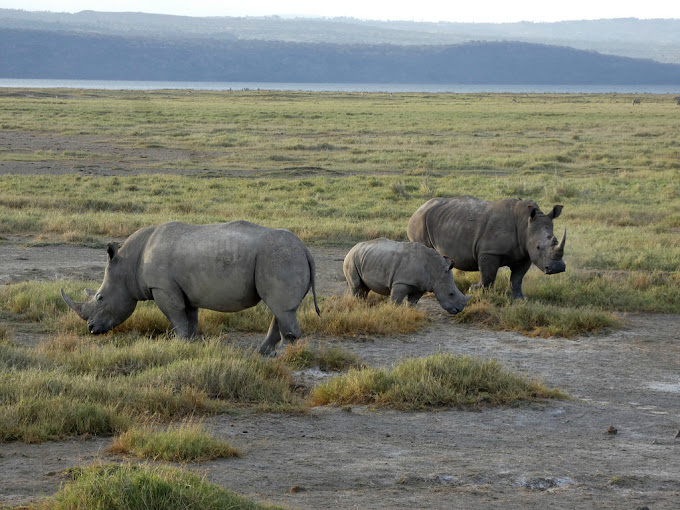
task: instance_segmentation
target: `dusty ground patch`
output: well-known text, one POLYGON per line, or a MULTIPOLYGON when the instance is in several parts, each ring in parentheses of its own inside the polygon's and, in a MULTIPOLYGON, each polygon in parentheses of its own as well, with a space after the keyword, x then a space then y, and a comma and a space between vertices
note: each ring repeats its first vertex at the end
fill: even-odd
MULTIPOLYGON (((453 323, 430 296, 420 303, 435 320, 426 331, 412 335, 353 339, 310 339, 337 343, 352 350, 370 365, 387 365, 407 356, 425 356, 439 351, 496 358, 504 364, 570 393, 576 400, 475 411, 448 410, 440 412, 410 413, 362 408, 318 408, 303 417, 274 414, 213 417, 207 423, 217 436, 226 438, 243 453, 243 458, 206 463, 194 468, 206 472, 209 480, 252 498, 303 509, 333 508, 625 508, 676 509, 680 500, 680 439, 674 437, 680 426, 680 350, 678 346, 679 317, 656 315, 628 315, 625 330, 609 335, 570 340, 529 338, 513 333, 491 332, 453 323), (611 425, 617 429, 616 435, 606 432, 611 425)), ((111 438, 28 445, 16 443, 0 444, 0 505, 17 505, 56 491, 61 483, 60 470, 101 457, 111 438)), ((0 243, 0 284, 32 279, 101 279, 106 258, 104 251, 67 245, 24 247, 25 239, 8 239, 0 243)), ((314 248, 319 294, 343 293, 345 288, 341 267, 346 248, 314 248)), ((17 341, 36 343, 39 335, 17 327, 17 341)), ((261 335, 237 335, 238 341, 258 346, 261 335)))

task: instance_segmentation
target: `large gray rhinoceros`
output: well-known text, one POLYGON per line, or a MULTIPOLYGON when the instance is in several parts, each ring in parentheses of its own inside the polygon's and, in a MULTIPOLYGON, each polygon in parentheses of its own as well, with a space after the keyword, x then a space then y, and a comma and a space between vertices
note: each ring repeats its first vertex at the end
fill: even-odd
POLYGON ((566 228, 560 243, 553 233, 553 220, 560 215, 563 205, 557 205, 547 214, 542 213, 534 200, 508 199, 495 202, 489 202, 469 196, 452 198, 434 198, 422 205, 410 218, 407 229, 408 238, 412 241, 417 241, 434 248, 440 253, 451 257, 456 268, 465 271, 481 271, 481 286, 488 287, 495 282, 498 269, 507 265, 511 271, 512 298, 524 298, 521 281, 533 262, 545 274, 553 274, 565 271, 566 266, 563 257, 566 238, 566 228))
POLYGON ((86 289, 87 302, 75 303, 61 290, 63 299, 81 318, 87 321, 89 331, 94 334, 105 333, 125 321, 133 312, 138 301, 153 299, 169 320, 176 334, 190 339, 198 333, 198 308, 204 308, 224 312, 235 312, 251 307, 263 300, 274 314, 266 339, 260 348, 261 354, 273 354, 280 339, 293 341, 302 335, 295 312, 311 287, 317 313, 319 313, 314 284, 315 268, 313 257, 299 238, 288 230, 268 228, 244 221, 210 225, 196 225, 174 222, 140 229, 129 237, 119 249, 117 242, 107 244, 108 260, 103 283, 97 292, 86 289))
POLYGON ((417 243, 398 242, 383 238, 359 243, 350 250, 344 259, 343 270, 351 292, 356 296, 365 298, 370 290, 382 295, 390 295, 392 300, 399 305, 406 297, 411 305, 415 305, 425 292, 433 292, 441 306, 450 313, 455 314, 462 310, 470 298, 463 295, 456 286, 451 271, 453 262, 447 257, 443 257, 433 249, 417 243))

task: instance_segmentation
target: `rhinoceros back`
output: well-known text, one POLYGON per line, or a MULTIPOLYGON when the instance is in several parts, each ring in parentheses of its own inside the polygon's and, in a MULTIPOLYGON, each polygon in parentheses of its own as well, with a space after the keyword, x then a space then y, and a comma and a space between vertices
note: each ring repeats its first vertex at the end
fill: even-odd
POLYGON ((253 306, 263 298, 271 308, 269 301, 273 301, 285 308, 289 301, 295 302, 290 308, 295 308, 310 287, 310 265, 304 244, 293 234, 287 230, 267 228, 244 221, 228 223, 209 225, 193 225, 182 223, 168 223, 158 226, 148 240, 142 254, 141 273, 144 284, 150 288, 179 287, 191 306, 225 312, 238 311, 253 306))
POLYGON ((455 267, 462 270, 471 271, 477 270, 476 247, 480 231, 484 230, 488 217, 488 202, 469 196, 463 196, 454 198, 434 198, 422 205, 411 217, 408 224, 407 233, 410 240, 419 242, 435 249, 441 254, 450 257, 454 262, 455 267))

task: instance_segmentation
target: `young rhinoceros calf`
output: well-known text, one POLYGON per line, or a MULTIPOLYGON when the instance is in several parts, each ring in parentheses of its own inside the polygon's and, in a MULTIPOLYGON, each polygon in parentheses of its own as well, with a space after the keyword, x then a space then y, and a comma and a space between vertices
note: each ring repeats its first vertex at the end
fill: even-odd
POLYGON ((461 293, 455 284, 451 270, 453 266, 452 261, 447 257, 442 256, 433 249, 416 242, 398 242, 382 238, 370 241, 358 243, 348 253, 344 260, 343 271, 351 291, 355 296, 365 298, 370 290, 382 295, 390 295, 393 302, 400 304, 406 297, 411 305, 415 305, 425 292, 433 292, 441 306, 448 312, 453 314, 461 312, 470 298, 461 293))
POLYGON ((133 312, 138 301, 153 300, 167 317, 178 337, 190 338, 198 334, 198 308, 226 312, 235 312, 254 306, 262 299, 274 315, 265 341, 260 348, 260 354, 273 355, 279 340, 293 341, 302 336, 295 312, 311 288, 317 313, 314 260, 302 241, 289 230, 268 228, 244 221, 235 222, 211 225, 193 225, 175 222, 144 228, 131 235, 120 248, 116 242, 108 245, 108 260, 103 283, 97 292, 86 289, 87 302, 77 304, 61 291, 64 300, 88 325, 89 331, 94 334, 105 333, 125 321, 133 312))

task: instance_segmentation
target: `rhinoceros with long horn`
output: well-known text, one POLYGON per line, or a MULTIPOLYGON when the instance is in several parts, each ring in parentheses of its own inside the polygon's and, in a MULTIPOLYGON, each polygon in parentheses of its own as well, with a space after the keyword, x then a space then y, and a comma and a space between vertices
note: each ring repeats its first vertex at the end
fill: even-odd
POLYGON ((190 338, 198 334, 198 308, 204 308, 224 312, 235 312, 254 306, 262 299, 274 314, 265 340, 259 350, 263 355, 274 355, 277 342, 282 339, 292 342, 302 335, 295 312, 311 287, 317 313, 319 313, 315 289, 315 263, 309 251, 299 238, 288 230, 268 228, 244 221, 211 225, 197 225, 175 222, 140 229, 129 237, 120 247, 114 242, 107 245, 108 260, 103 282, 97 291, 85 290, 87 300, 81 304, 75 302, 61 291, 64 301, 87 323, 89 331, 94 334, 105 333, 125 321, 133 312, 138 301, 153 300, 168 318, 175 333, 181 337, 190 338))
POLYGON ((462 196, 454 198, 433 198, 421 206, 410 218, 407 229, 408 238, 434 248, 440 253, 451 258, 456 268, 465 271, 481 271, 481 287, 488 287, 494 283, 499 267, 507 266, 511 269, 512 298, 524 298, 522 287, 523 278, 533 263, 546 274, 555 274, 565 271, 566 265, 563 259, 566 237, 566 228, 560 242, 553 233, 553 221, 562 213, 563 205, 555 205, 548 214, 544 214, 533 200, 507 199, 494 202, 485 201, 471 196, 462 196))

